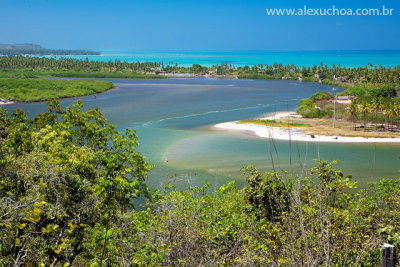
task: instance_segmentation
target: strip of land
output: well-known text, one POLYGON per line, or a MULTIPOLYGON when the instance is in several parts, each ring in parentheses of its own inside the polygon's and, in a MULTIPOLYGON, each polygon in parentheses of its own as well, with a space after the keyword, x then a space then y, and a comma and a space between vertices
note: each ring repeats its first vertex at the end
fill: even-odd
POLYGON ((56 98, 67 98, 71 97, 98 94, 114 88, 113 82, 84 79, 58 79, 36 78, 19 79, 13 78, 0 78, 0 105, 13 103, 13 101, 26 102, 44 101, 56 98))
POLYGON ((39 45, 35 44, 0 44, 0 55, 4 56, 13 55, 19 55, 30 56, 35 55, 39 56, 48 55, 76 55, 74 56, 81 55, 100 55, 100 52, 85 50, 76 50, 54 49, 46 49, 39 45))
MULTIPOLYGON (((317 119, 306 119, 302 117, 294 112, 280 112, 278 113, 270 114, 266 117, 260 118, 250 122, 242 121, 235 121, 222 123, 214 125, 213 128, 228 131, 249 133, 263 138, 279 140, 288 140, 295 141, 316 142, 343 143, 400 143, 400 135, 396 134, 373 132, 367 132, 346 130, 340 121, 336 129, 325 125, 329 120, 317 119)), ((328 123, 332 123, 331 119, 328 123)))

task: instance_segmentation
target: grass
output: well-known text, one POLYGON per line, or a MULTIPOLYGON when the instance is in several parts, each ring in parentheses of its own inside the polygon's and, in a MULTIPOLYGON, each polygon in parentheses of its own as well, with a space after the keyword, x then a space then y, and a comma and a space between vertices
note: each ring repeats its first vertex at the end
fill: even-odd
POLYGON ((101 93, 113 88, 114 88, 113 83, 105 81, 98 81, 86 79, 58 79, 36 78, 26 78, 22 79, 14 78, 0 78, 0 97, 9 101, 18 101, 25 102, 44 101, 56 98, 64 98, 88 95, 101 93))
POLYGON ((306 127, 311 125, 309 124, 294 122, 279 120, 281 121, 271 120, 265 120, 249 119, 245 119, 238 122, 241 123, 250 123, 260 125, 272 126, 277 127, 306 127))

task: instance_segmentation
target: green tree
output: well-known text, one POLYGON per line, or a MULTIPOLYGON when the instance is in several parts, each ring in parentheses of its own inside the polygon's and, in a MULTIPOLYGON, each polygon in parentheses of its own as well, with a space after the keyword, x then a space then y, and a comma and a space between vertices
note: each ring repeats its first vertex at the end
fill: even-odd
POLYGON ((359 108, 360 112, 363 113, 364 123, 364 131, 366 131, 367 123, 367 115, 370 111, 371 110, 370 106, 367 101, 362 101, 358 108, 359 108))
POLYGON ((357 109, 357 104, 353 101, 352 101, 347 110, 347 111, 351 116, 353 118, 354 130, 356 130, 356 125, 357 109))
POLYGON ((375 128, 377 131, 378 125, 378 112, 381 112, 385 105, 385 101, 383 97, 374 97, 372 100, 371 104, 370 102, 371 111, 374 111, 375 113, 375 122, 376 126, 375 128))
POLYGON ((383 113, 385 114, 385 118, 386 120, 386 115, 391 121, 391 126, 393 126, 393 119, 398 117, 399 115, 399 110, 395 103, 387 102, 385 106, 383 108, 383 113))
POLYGON ((138 142, 134 131, 126 129, 125 136, 116 131, 114 126, 108 124, 98 109, 90 109, 84 112, 81 100, 63 110, 57 102, 49 103, 48 111, 39 115, 33 119, 29 119, 23 111, 15 111, 9 119, 4 110, 0 113, 2 132, 1 138, 0 193, 0 264, 19 266, 26 263, 73 264, 79 257, 90 263, 113 262, 113 253, 107 241, 112 238, 114 223, 119 217, 119 213, 133 208, 133 199, 140 197, 150 198, 149 190, 144 182, 150 167, 136 149, 138 142))

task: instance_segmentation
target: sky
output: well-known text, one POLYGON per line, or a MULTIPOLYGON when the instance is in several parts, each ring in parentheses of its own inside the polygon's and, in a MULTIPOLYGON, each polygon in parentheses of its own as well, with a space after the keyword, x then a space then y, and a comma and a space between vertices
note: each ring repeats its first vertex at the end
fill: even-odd
POLYGON ((101 51, 168 50, 220 50, 225 51, 238 50, 400 50, 400 0, 306 0, 300 1, 296 0, 247 0, 153 0, 149 1, 121 0, 0 0, 0 43, 37 43, 47 48, 60 49, 89 49, 101 51), (305 8, 330 8, 334 6, 339 9, 376 8, 380 9, 384 6, 393 11, 391 16, 271 16, 266 13, 266 8, 305 8))

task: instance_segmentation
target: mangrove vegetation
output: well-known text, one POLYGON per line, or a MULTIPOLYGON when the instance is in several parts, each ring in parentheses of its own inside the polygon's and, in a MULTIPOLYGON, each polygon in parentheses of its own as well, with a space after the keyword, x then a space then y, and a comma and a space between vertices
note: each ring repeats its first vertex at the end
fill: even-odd
POLYGON ((113 82, 103 81, 98 81, 86 79, 59 79, 37 78, 0 78, 0 98, 10 101, 19 101, 23 102, 38 101, 44 101, 57 98, 64 98, 97 94, 101 93, 113 88, 114 88, 113 82))

